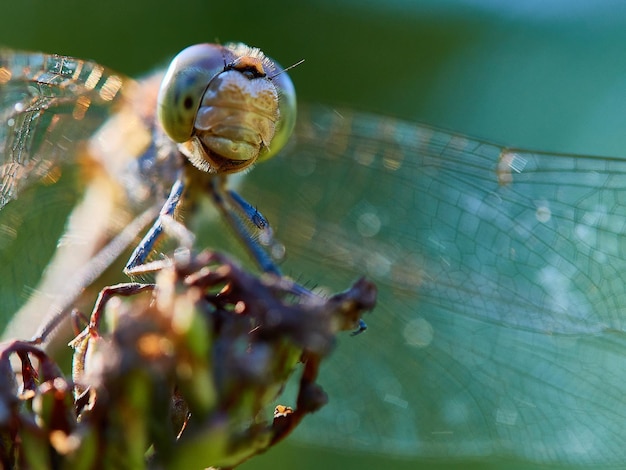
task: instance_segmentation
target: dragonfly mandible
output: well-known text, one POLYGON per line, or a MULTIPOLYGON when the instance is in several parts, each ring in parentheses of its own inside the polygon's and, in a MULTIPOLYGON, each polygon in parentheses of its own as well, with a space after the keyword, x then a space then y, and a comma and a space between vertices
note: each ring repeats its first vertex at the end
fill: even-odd
MULTIPOLYGON (((626 213, 626 160, 516 150, 426 126, 383 117, 321 107, 300 110, 295 137, 280 155, 262 164, 240 182, 239 190, 246 199, 259 204, 287 252, 282 270, 335 288, 365 273, 379 283, 379 314, 371 321, 371 332, 341 346, 321 380, 333 400, 294 434, 304 441, 318 445, 443 459, 494 456, 535 464, 620 465, 626 458, 622 426, 626 413, 622 404, 626 388, 626 372, 621 364, 626 345, 622 300, 626 297, 626 265, 622 235, 626 213)), ((95 121, 80 120, 71 112, 81 103, 79 90, 66 90, 71 109, 41 126, 49 133, 39 134, 42 162, 26 172, 34 177, 55 180, 51 156, 59 152, 77 156, 75 143, 88 138, 113 111, 91 148, 111 156, 106 172, 114 182, 132 181, 141 163, 114 153, 118 149, 167 148, 167 142, 154 141, 149 130, 156 98, 155 75, 136 83, 105 69, 103 73, 118 77, 122 100, 130 106, 94 103, 95 121)), ((214 221, 206 219, 193 228, 200 241, 221 243, 214 221)), ((132 197, 105 191, 113 207, 132 204, 132 197)), ((107 234, 128 221, 127 217, 108 215, 107 234)), ((175 181, 166 165, 156 182, 166 188, 175 181)), ((11 52, 3 57, 11 63, 30 56, 11 52)), ((14 101, 4 99, 3 110, 14 101)), ((142 205, 141 192, 133 196, 142 205)))

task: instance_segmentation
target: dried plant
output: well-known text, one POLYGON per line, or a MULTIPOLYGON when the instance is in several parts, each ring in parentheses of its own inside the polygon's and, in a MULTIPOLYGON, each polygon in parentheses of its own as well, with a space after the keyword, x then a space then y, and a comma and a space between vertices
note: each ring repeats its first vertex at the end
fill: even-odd
POLYGON ((288 435, 308 413, 316 411, 326 403, 327 396, 316 382, 320 362, 333 350, 338 332, 358 328, 362 313, 373 308, 377 294, 374 285, 362 279, 345 292, 325 299, 285 279, 274 276, 254 277, 220 254, 203 252, 194 257, 187 252, 159 271, 155 284, 126 283, 102 290, 87 326, 71 343, 74 350, 72 380, 66 378, 51 358, 38 346, 25 340, 0 344, 0 369, 4 386, 0 387, 0 462, 7 468, 176 468, 233 467, 267 449, 288 435), (301 369, 296 403, 274 406, 290 375, 301 369))

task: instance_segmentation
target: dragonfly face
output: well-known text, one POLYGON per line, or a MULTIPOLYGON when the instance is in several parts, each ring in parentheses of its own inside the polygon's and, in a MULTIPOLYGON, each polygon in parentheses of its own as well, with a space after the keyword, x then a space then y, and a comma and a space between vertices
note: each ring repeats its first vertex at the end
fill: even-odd
POLYGON ((278 153, 292 132, 295 121, 295 93, 290 78, 259 50, 239 44, 223 46, 201 44, 187 48, 174 58, 162 82, 157 105, 159 120, 168 136, 180 144, 180 149, 195 167, 210 173, 232 173, 248 168, 260 158, 265 159, 278 153))
MULTIPOLYGON (((626 457, 623 432, 626 371, 622 366, 625 347, 623 304, 626 293, 623 229, 626 212, 624 185, 626 161, 621 160, 516 151, 428 127, 382 117, 311 107, 300 113, 294 141, 280 155, 255 169, 239 188, 244 197, 260 206, 288 253, 282 270, 336 288, 364 273, 375 280, 380 288, 379 307, 367 333, 341 344, 321 380, 332 401, 295 433, 307 442, 342 448, 443 459, 493 456, 535 465, 541 463, 620 465, 626 457)), ((136 86, 122 78, 129 95, 92 143, 102 155, 114 155, 132 142, 124 137, 124 123, 145 131, 145 143, 132 145, 168 154, 172 142, 150 133, 150 113, 139 106, 156 96, 145 81, 136 86), (121 145, 108 147, 112 140, 101 135, 117 135, 121 145)), ((36 141, 46 146, 42 156, 55 155, 63 134, 36 141)), ((204 227, 198 229, 199 244, 216 242, 220 235, 208 221, 210 236, 203 240, 204 227)), ((77 121, 64 113, 56 122, 71 133, 77 121)), ((112 179, 129 180, 123 170, 112 179)), ((175 180, 163 170, 161 181, 175 180)), ((13 63, 23 56, 18 54, 8 58, 13 63)))

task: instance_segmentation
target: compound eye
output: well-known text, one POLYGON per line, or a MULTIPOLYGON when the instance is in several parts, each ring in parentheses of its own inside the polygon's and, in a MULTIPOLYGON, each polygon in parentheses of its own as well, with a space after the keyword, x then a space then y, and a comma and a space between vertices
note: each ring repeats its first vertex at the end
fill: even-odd
POLYGON ((225 57, 230 53, 224 46, 209 44, 198 44, 187 48, 180 52, 171 62, 162 82, 158 97, 157 108, 158 117, 163 128, 170 138, 179 143, 189 140, 193 134, 195 118, 199 108, 204 93, 209 83, 213 78, 224 70, 225 57))
POLYGON ((273 62, 275 69, 274 74, 268 74, 269 78, 272 82, 278 91, 279 97, 279 120, 276 124, 275 134, 268 148, 259 157, 258 161, 264 161, 277 154, 287 143, 295 127, 297 111, 296 94, 293 83, 289 75, 275 62, 273 62))

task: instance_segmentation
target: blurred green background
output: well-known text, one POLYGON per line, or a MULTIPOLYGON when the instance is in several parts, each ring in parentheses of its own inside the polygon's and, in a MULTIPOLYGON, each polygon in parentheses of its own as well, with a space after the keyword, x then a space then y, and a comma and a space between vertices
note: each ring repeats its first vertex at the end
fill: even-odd
MULTIPOLYGON (((3 3, 0 21, 0 44, 17 49, 42 50, 93 59, 134 77, 164 63, 187 44, 210 41, 242 41, 261 48, 285 66, 304 58, 306 62, 291 72, 302 101, 330 103, 421 121, 509 145, 552 151, 616 156, 625 155, 626 86, 626 5, 616 1, 538 1, 512 2, 503 0, 355 1, 333 2, 326 0, 306 2, 272 1, 217 2, 194 0, 110 0, 106 2, 25 0, 3 3)), ((242 468, 368 468, 470 468, 470 463, 420 462, 346 452, 338 453, 287 442, 242 468)), ((474 468, 512 468, 508 462, 473 462, 474 468)))
POLYGON ((302 100, 346 104, 359 108, 415 119, 506 144, 568 152, 619 154, 626 139, 621 132, 626 101, 622 92, 626 68, 626 58, 623 53, 626 18, 626 5, 617 1, 555 1, 457 0, 337 2, 322 0, 303 2, 271 1, 220 2, 195 0, 83 2, 78 0, 4 2, 2 9, 0 42, 9 47, 50 51, 90 58, 133 76, 165 62, 183 47, 201 41, 242 41, 262 48, 285 66, 304 58, 306 62, 291 73, 302 100))

